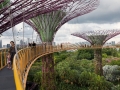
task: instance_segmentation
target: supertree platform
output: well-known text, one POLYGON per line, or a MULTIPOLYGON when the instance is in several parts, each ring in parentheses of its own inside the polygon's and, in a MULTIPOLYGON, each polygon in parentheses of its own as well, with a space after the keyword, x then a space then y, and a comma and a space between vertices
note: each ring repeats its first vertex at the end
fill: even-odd
MULTIPOLYGON (((115 30, 100 30, 90 31, 82 33, 77 32, 72 34, 71 35, 79 37, 84 39, 91 43, 92 46, 97 46, 95 45, 99 46, 103 46, 105 43, 107 41, 113 37, 120 34, 120 30, 113 29, 115 30)), ((103 75, 102 64, 102 48, 98 48, 100 49, 94 49, 94 54, 95 66, 95 70, 96 74, 101 75, 103 75)))
POLYGON ((71 0, 71 2, 67 3, 67 5, 63 8, 59 9, 59 10, 44 14, 38 16, 29 20, 24 21, 29 24, 31 26, 39 33, 40 37, 43 42, 52 42, 54 39, 54 37, 56 33, 62 25, 74 18, 88 13, 91 12, 96 9, 99 4, 99 0, 71 0))
POLYGON ((68 3, 74 0, 0 0, 0 16, 1 14, 0 19, 0 34, 12 27, 20 23, 25 21, 26 20, 42 14, 44 14, 52 11, 59 10, 61 8, 65 7, 67 4, 68 3))

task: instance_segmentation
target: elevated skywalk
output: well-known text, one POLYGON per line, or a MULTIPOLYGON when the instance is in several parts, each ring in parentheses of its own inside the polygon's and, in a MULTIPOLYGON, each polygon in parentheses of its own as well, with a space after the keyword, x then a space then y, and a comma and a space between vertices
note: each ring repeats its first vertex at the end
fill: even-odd
POLYGON ((5 68, 0 71, 0 90, 16 90, 14 79, 13 70, 11 69, 9 69, 5 67, 5 68))
POLYGON ((14 58, 13 67, 14 69, 12 70, 8 69, 4 66, 6 66, 6 52, 5 50, 1 52, 0 53, 0 90, 25 90, 26 86, 27 76, 32 65, 37 59, 45 55, 56 52, 67 50, 71 50, 80 49, 80 50, 85 49, 90 49, 107 48, 120 48, 120 46, 103 47, 101 46, 82 46, 78 44, 63 44, 62 46, 60 45, 55 46, 47 45, 42 45, 34 47, 29 48, 25 48, 18 51, 18 55, 17 53, 14 58))

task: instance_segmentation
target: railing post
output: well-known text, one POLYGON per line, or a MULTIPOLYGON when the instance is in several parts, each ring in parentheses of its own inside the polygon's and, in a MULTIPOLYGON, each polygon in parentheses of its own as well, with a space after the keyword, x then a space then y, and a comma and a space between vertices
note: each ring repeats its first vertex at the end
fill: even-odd
POLYGON ((6 48, 5 51, 4 55, 5 59, 4 58, 5 62, 5 65, 7 65, 6 55, 7 51, 7 50, 6 48))
POLYGON ((1 69, 3 66, 3 61, 2 58, 3 60, 2 50, 1 51, 1 69))
POLYGON ((2 61, 1 57, 2 57, 1 53, 1 49, 0 51, 0 70, 2 68, 1 63, 1 59, 2 61))

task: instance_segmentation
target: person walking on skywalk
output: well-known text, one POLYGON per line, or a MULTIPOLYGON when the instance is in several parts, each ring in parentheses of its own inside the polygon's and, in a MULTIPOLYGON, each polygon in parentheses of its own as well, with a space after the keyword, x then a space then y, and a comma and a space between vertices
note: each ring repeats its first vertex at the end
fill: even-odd
POLYGON ((10 42, 11 46, 9 51, 11 56, 10 58, 11 64, 12 66, 13 64, 14 55, 16 54, 15 48, 15 45, 13 41, 10 42))

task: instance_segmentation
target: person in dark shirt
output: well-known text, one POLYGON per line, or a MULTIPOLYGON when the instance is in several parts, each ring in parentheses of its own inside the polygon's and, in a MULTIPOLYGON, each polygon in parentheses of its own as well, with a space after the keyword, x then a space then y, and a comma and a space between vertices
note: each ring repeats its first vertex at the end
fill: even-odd
POLYGON ((32 46, 30 42, 29 45, 30 48, 32 46))
POLYGON ((16 54, 15 47, 15 45, 13 41, 10 42, 11 46, 9 51, 11 56, 10 58, 11 64, 12 66, 13 63, 14 55, 16 54))
POLYGON ((35 44, 34 40, 32 46, 35 47, 36 46, 36 42, 35 44))

